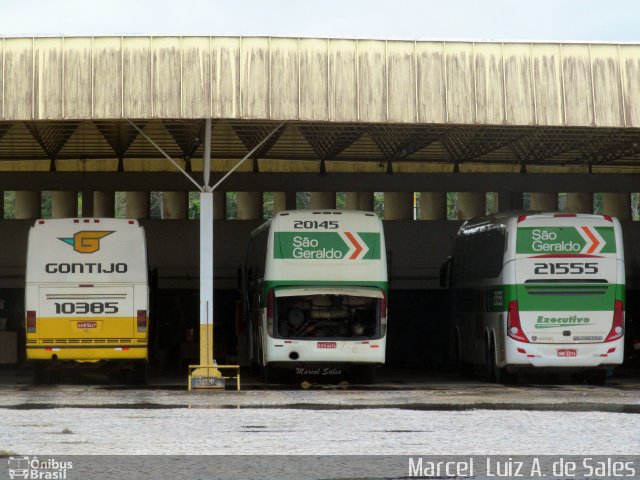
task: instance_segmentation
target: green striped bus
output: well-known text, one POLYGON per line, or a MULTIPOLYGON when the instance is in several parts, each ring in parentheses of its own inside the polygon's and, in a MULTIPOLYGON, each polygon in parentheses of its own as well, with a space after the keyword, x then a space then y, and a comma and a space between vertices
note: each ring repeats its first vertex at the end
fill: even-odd
POLYGON ((453 254, 445 263, 441 272, 442 285, 451 288, 453 305, 452 326, 453 350, 461 365, 482 365, 491 381, 506 381, 515 373, 525 370, 546 370, 585 374, 591 383, 605 383, 608 369, 623 362, 624 337, 625 270, 621 229, 618 219, 603 215, 548 213, 518 214, 503 214, 469 219, 461 227, 454 243, 453 254))

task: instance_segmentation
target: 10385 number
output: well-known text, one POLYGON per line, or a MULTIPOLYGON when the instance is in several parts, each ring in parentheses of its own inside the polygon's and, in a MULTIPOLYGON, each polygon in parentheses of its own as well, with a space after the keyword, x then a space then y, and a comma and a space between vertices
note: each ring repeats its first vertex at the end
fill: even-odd
POLYGON ((598 273, 598 267, 597 263, 592 263, 573 262, 569 263, 534 263, 534 273, 537 275, 564 275, 568 274, 577 275, 584 274, 589 275, 598 273))
POLYGON ((118 312, 118 306, 117 302, 94 302, 90 303, 86 302, 64 302, 60 303, 56 302, 55 305, 56 314, 75 314, 79 315, 92 314, 98 315, 99 314, 114 314, 118 312))

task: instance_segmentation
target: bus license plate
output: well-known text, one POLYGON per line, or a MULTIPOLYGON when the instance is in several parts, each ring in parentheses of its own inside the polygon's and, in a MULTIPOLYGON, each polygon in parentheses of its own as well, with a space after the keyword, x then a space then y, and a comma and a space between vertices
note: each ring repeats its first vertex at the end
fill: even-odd
POLYGON ((317 348, 321 349, 325 349, 329 348, 331 349, 335 349, 337 346, 336 342, 317 342, 317 348))
POLYGON ((557 351, 557 356, 560 357, 576 357, 577 355, 577 350, 575 349, 561 349, 557 351))
POLYGON ((97 328, 97 322, 86 321, 84 322, 79 322, 77 323, 77 327, 78 329, 82 329, 97 328))

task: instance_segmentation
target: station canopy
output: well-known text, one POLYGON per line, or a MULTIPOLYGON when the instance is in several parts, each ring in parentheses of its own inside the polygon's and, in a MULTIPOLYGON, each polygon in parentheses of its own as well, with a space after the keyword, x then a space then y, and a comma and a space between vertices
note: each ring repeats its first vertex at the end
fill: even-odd
POLYGON ((244 169, 251 172, 432 173, 477 172, 526 173, 637 173, 640 169, 640 44, 552 44, 313 39, 253 37, 49 37, 45 38, 4 38, 2 45, 2 100, 0 120, 0 177, 7 172, 159 172, 173 168, 133 126, 131 121, 188 170, 201 171, 205 118, 212 117, 212 168, 224 171, 277 128, 244 169))

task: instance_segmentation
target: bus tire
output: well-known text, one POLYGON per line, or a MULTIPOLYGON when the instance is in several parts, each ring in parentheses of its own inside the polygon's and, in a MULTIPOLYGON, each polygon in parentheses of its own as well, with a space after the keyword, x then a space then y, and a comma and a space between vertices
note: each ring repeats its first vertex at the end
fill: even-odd
POLYGON ((32 383, 36 385, 41 385, 47 383, 48 377, 46 369, 43 363, 38 362, 33 364, 32 369, 32 383))
POLYGON ((605 369, 594 369, 586 372, 586 380, 589 385, 605 385, 607 380, 608 375, 608 371, 605 369))
POLYGON ((506 368, 502 368, 496 367, 496 382, 504 384, 516 384, 518 381, 518 374, 515 372, 509 372, 506 368))
POLYGON ((493 340, 489 340, 488 345, 485 349, 485 372, 487 381, 495 383, 499 381, 498 376, 495 355, 495 348, 493 340))
POLYGON ((130 383, 133 385, 146 385, 148 381, 148 362, 137 362, 134 363, 130 372, 130 383))
POLYGON ((283 383, 287 380, 284 369, 274 366, 269 364, 264 367, 263 373, 264 377, 264 382, 267 384, 278 384, 283 383))
POLYGON ((376 376, 377 370, 377 366, 373 365, 363 365, 359 367, 358 366, 356 372, 356 376, 357 382, 363 385, 370 385, 375 383, 376 376))

